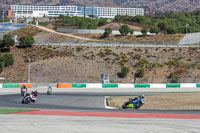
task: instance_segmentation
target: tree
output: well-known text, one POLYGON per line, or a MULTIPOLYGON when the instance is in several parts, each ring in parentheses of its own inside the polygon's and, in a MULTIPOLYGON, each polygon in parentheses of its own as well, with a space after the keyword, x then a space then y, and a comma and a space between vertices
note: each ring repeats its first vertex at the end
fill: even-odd
POLYGON ((122 15, 116 15, 114 19, 114 21, 119 22, 121 21, 122 17, 122 15))
POLYGON ((98 23, 98 27, 100 27, 106 25, 108 23, 106 19, 100 19, 100 21, 98 23))
POLYGON ((145 28, 144 27, 141 31, 144 37, 148 36, 147 35, 147 29, 145 28))
POLYGON ((0 39, 0 47, 2 43, 2 39, 0 39))
POLYGON ((5 67, 7 67, 14 64, 14 56, 11 54, 6 54, 3 56, 4 60, 5 65, 4 63, 5 67))
POLYGON ((4 68, 4 62, 0 62, 0 72, 2 72, 4 68))
POLYGON ((3 47, 9 48, 9 47, 14 45, 15 43, 15 42, 12 38, 12 36, 8 35, 4 35, 3 38, 1 45, 1 48, 5 48, 3 47))
POLYGON ((108 37, 112 32, 112 29, 110 27, 106 27, 108 28, 105 28, 105 31, 103 35, 104 38, 108 37))
POLYGON ((122 78, 126 77, 130 70, 128 67, 124 66, 122 66, 121 69, 121 76, 122 78))
POLYGON ((62 14, 60 14, 58 18, 62 20, 64 20, 65 16, 62 14))
POLYGON ((163 22, 158 23, 158 28, 159 26, 160 30, 166 31, 168 25, 167 22, 163 21, 163 22))
POLYGON ((154 33, 157 34, 161 31, 160 30, 157 26, 153 26, 152 28, 151 26, 150 33, 154 33))
POLYGON ((173 34, 177 33, 177 32, 176 28, 172 26, 168 26, 167 29, 167 33, 169 34, 173 34))
POLYGON ((30 47, 35 43, 35 41, 33 37, 31 36, 22 36, 21 38, 20 36, 19 42, 20 40, 19 45, 19 47, 23 48, 30 47))
POLYGON ((121 34, 122 35, 127 35, 130 31, 130 27, 129 29, 128 25, 122 25, 119 30, 119 31, 121 34))
POLYGON ((139 68, 136 70, 135 77, 138 78, 143 78, 144 76, 144 68, 139 68))

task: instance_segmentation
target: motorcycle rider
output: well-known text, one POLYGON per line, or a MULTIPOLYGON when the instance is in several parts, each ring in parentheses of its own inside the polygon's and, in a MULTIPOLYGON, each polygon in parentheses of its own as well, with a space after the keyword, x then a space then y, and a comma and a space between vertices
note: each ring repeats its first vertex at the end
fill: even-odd
POLYGON ((52 86, 50 84, 47 91, 47 95, 48 94, 52 93, 52 86))
MULTIPOLYGON (((33 92, 30 93, 32 94, 36 97, 37 97, 38 91, 36 90, 33 92)), ((31 96, 31 98, 32 98, 32 97, 31 96)))
POLYGON ((23 86, 21 88, 21 95, 25 96, 24 95, 24 92, 27 93, 27 88, 25 84, 23 84, 23 86))
POLYGON ((133 108, 139 99, 143 99, 144 97, 144 95, 141 96, 138 96, 134 98, 130 97, 132 98, 129 98, 129 102, 130 100, 133 104, 133 108))
POLYGON ((35 100, 33 100, 33 97, 36 98, 38 94, 38 91, 36 89, 34 92, 33 90, 30 94, 30 91, 29 93, 25 93, 27 94, 25 95, 22 103, 26 103, 26 101, 28 98, 29 96, 31 98, 32 102, 35 102, 35 100))

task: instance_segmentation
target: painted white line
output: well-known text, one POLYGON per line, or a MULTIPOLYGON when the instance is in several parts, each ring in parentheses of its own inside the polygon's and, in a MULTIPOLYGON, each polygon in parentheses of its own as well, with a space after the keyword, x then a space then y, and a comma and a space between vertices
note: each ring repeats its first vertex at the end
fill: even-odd
POLYGON ((115 108, 113 107, 107 106, 107 98, 111 97, 109 96, 105 96, 104 101, 105 110, 106 109, 117 109, 119 108, 115 108))

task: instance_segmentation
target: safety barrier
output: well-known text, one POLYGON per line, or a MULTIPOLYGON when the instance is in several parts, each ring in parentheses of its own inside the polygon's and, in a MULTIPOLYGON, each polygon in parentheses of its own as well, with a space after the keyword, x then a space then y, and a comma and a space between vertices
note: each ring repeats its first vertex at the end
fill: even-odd
POLYGON ((72 84, 57 84, 57 88, 72 88, 72 84))
POLYGON ((167 84, 116 84, 118 83, 110 84, 105 84, 97 83, 91 84, 93 83, 85 84, 63 84, 61 83, 57 85, 57 88, 200 88, 200 83, 183 83, 167 84))
POLYGON ((20 89, 24 84, 27 88, 32 88, 32 84, 30 83, 20 83, 19 85, 20 89))
POLYGON ((0 83, 0 88, 20 88, 24 85, 26 85, 27 88, 32 88, 32 84, 30 83, 2 83, 1 85, 0 83))
POLYGON ((2 86, 2 88, 19 88, 19 84, 17 83, 3 83, 2 86))
MULTIPOLYGON (((68 84, 62 83, 58 83, 57 86, 57 88, 200 88, 200 83, 184 83, 168 84, 121 84, 113 83, 115 84, 110 84, 92 83, 85 84, 79 83, 68 84)), ((25 84, 27 88, 32 88, 32 83, 2 83, 1 85, 0 83, 0 88, 20 88, 25 84)))
POLYGON ((200 88, 200 83, 195 85, 197 86, 195 87, 200 88))

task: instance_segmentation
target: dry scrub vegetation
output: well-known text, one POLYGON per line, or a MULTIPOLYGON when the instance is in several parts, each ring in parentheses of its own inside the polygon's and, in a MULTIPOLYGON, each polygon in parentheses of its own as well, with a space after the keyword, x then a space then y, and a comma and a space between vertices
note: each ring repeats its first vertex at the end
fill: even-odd
POLYGON ((180 82, 200 82, 200 48, 145 48, 123 47, 106 47, 84 46, 54 46, 50 45, 48 46, 33 46, 32 48, 22 49, 14 47, 11 49, 11 53, 15 56, 15 64, 10 67, 5 69, 3 73, 0 74, 0 76, 6 78, 5 82, 22 82, 27 81, 27 60, 29 56, 31 59, 31 82, 72 82, 73 77, 80 79, 73 82, 92 82, 94 83, 100 82, 100 74, 104 73, 111 74, 110 83, 133 83, 133 75, 137 69, 143 67, 145 71, 144 77, 136 80, 136 83, 161 83, 170 82, 167 78, 171 73, 179 77, 180 82), (118 78, 118 73, 121 72, 121 66, 129 67, 130 71, 126 78, 118 78))
MULTIPOLYGON (((184 37, 184 34, 159 34, 155 36, 147 36, 147 37, 131 35, 124 36, 118 35, 111 35, 108 37, 104 39, 101 39, 101 42, 108 43, 126 43, 130 44, 134 43, 139 44, 170 44, 178 44, 180 40, 184 37)), ((88 37, 93 39, 97 39, 101 38, 102 34, 73 34, 79 36, 88 37)))
MULTIPOLYGON (((93 39, 98 41, 98 43, 129 43, 129 44, 133 43, 142 44, 142 43, 149 44, 178 44, 179 42, 184 36, 183 34, 163 34, 161 33, 155 36, 147 36, 147 37, 131 35, 124 36, 118 35, 110 35, 109 37, 102 39, 100 39, 102 35, 103 34, 72 34, 80 37, 81 37, 93 39)), ((36 42, 77 42, 75 43, 82 42, 89 42, 78 39, 70 37, 62 36, 64 35, 59 35, 38 29, 37 27, 30 25, 28 26, 20 29, 9 33, 11 35, 18 35, 18 38, 22 36, 27 35, 34 36, 36 42)), ((48 26, 47 26, 48 28, 50 27, 48 26)))

